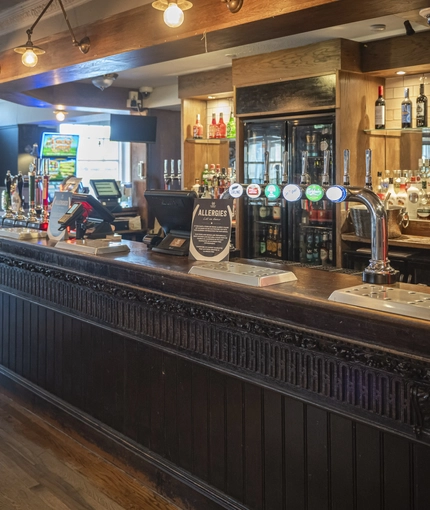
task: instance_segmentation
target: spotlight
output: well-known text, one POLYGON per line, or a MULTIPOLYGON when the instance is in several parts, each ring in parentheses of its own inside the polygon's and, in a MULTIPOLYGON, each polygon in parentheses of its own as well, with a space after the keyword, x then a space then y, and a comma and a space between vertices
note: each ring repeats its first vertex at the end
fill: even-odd
POLYGON ((407 21, 404 21, 405 31, 406 29, 406 35, 410 36, 415 34, 415 31, 412 26, 409 20, 405 20, 407 21))

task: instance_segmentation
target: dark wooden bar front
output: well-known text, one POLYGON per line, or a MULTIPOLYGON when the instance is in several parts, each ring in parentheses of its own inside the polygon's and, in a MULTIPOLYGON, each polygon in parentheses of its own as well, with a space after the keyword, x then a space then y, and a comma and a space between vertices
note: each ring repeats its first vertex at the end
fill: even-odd
POLYGON ((361 283, 358 277, 293 267, 299 281, 260 289, 188 275, 189 260, 150 253, 140 243, 130 243, 130 255, 96 257, 63 253, 48 244, 0 240, 0 384, 53 416, 146 474, 149 484, 184 508, 192 509, 325 510, 428 509, 430 500, 430 401, 429 323, 334 303, 326 300, 333 290, 361 283))

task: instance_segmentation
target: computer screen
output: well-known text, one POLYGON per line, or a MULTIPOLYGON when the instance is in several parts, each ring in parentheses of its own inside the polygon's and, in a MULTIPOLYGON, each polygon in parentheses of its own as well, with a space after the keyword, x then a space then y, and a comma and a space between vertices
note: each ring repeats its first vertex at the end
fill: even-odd
POLYGON ((148 209, 157 219, 166 234, 172 231, 178 231, 191 232, 192 217, 194 206, 194 201, 198 195, 193 191, 154 190, 147 190, 144 194, 148 204, 148 209))
POLYGON ((157 117, 153 116, 127 115, 123 115, 111 114, 110 124, 111 130, 110 141, 130 142, 155 143, 156 137, 157 117))
POLYGON ((99 200, 102 199, 116 199, 121 197, 121 192, 115 179, 97 179, 95 180, 90 180, 90 184, 94 191, 96 196, 99 200))
POLYGON ((40 150, 40 158, 55 157, 77 158, 77 153, 79 141, 79 135, 68 135, 56 133, 43 132, 40 150))

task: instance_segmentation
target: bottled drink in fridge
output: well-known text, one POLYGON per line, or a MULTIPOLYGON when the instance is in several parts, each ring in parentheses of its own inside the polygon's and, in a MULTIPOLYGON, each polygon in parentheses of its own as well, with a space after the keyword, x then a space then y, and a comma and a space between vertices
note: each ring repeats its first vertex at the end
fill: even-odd
POLYGON ((325 266, 329 264, 329 237, 328 232, 324 232, 322 236, 322 240, 321 244, 320 253, 321 265, 325 266))
POLYGON ((375 129, 385 129, 385 101, 383 95, 383 86, 378 86, 378 98, 375 103, 375 129))
POLYGON ((404 90, 404 98, 401 104, 402 126, 400 127, 405 128, 411 128, 412 126, 412 103, 409 97, 409 88, 406 87, 404 90))
POLYGON ((420 85, 420 94, 417 98, 416 103, 416 127, 427 127, 428 124, 427 113, 428 100, 424 93, 424 85, 422 82, 420 85))

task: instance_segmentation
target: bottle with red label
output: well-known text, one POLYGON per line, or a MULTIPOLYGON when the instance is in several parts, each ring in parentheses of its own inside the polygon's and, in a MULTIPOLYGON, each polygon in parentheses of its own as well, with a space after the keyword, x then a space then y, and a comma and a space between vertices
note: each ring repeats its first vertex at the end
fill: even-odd
POLYGON ((202 139, 203 137, 203 126, 201 123, 200 118, 200 114, 197 114, 196 117, 196 122, 193 127, 193 138, 196 139, 202 139))
POLYGON ((223 115, 222 111, 219 115, 219 120, 217 126, 217 138, 226 138, 226 134, 227 128, 226 124, 225 124, 223 119, 223 115))

